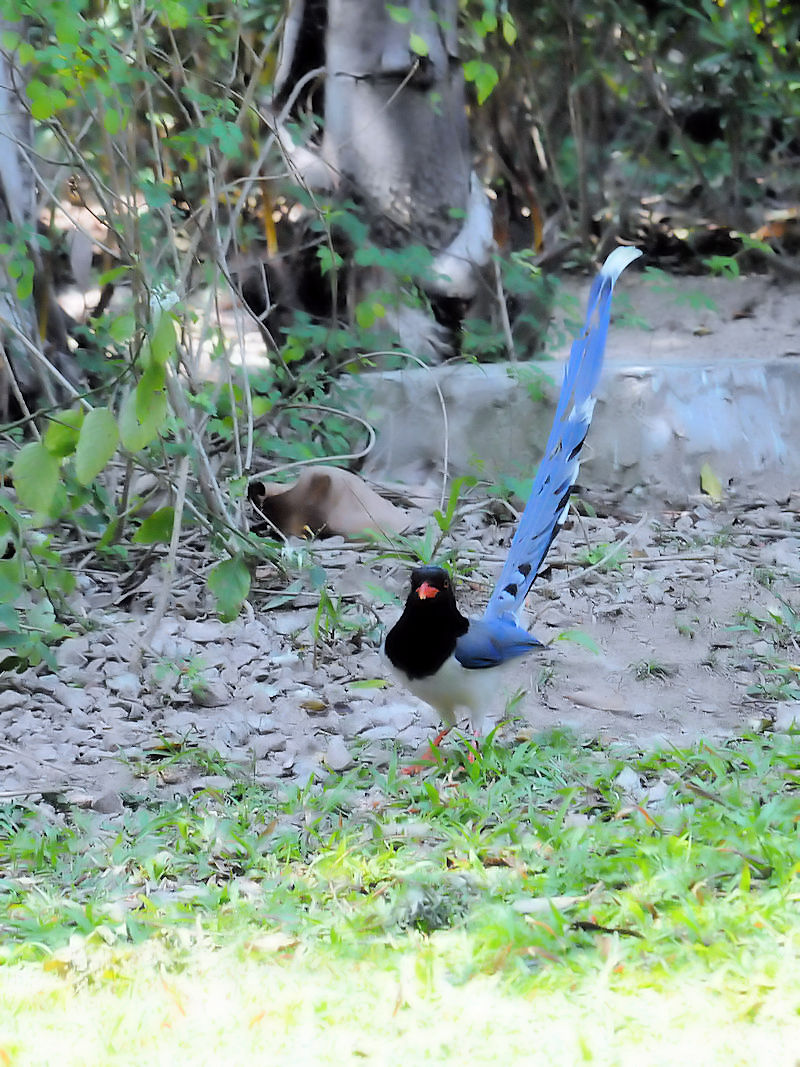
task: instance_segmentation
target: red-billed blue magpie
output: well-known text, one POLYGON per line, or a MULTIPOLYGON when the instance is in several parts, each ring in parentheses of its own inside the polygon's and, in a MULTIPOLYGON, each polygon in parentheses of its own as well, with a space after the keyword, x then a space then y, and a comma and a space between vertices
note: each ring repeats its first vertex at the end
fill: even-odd
POLYGON ((411 576, 411 588, 402 615, 386 637, 384 651, 395 672, 412 693, 432 706, 449 727, 456 724, 459 708, 468 711, 473 729, 477 732, 489 706, 503 690, 502 668, 542 643, 518 625, 518 615, 549 548, 568 511, 569 498, 579 472, 579 454, 589 427, 595 402, 593 395, 601 372, 614 286, 621 272, 642 253, 633 247, 619 247, 609 255, 592 286, 584 329, 572 345, 545 454, 503 568, 482 619, 467 618, 458 611, 450 577, 442 567, 428 566, 415 569, 411 576))

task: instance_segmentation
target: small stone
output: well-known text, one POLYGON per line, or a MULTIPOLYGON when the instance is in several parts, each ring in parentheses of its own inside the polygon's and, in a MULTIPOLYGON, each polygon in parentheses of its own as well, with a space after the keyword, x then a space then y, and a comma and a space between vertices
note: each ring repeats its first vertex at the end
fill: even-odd
POLYGON ((328 768, 334 771, 340 772, 354 765, 354 761, 343 739, 338 735, 334 735, 329 742, 328 747, 322 760, 328 768))
POLYGON ((35 678, 32 682, 30 687, 32 692, 51 695, 56 691, 57 687, 61 684, 59 678, 55 675, 42 675, 41 677, 35 678))
MULTIPOLYGON (((56 653, 56 660, 60 668, 69 667, 81 667, 85 665, 87 660, 88 639, 85 637, 78 638, 64 641, 59 647, 56 653)), ((64 674, 60 672, 62 679, 64 674)))
POLYGON ((375 725, 382 725, 391 726, 398 733, 404 730, 415 722, 417 717, 414 711, 409 706, 393 703, 374 708, 373 717, 375 725))
POLYGON ((363 739, 376 741, 387 740, 392 740, 396 738, 398 730, 390 725, 376 725, 368 728, 362 731, 360 735, 363 739))
POLYGON ((131 672, 123 672, 117 675, 107 678, 107 685, 110 690, 118 694, 131 698, 135 698, 139 696, 141 691, 141 683, 137 675, 131 672))
POLYGON ((220 682, 204 682, 195 686, 192 690, 192 698, 194 703, 201 707, 211 708, 220 707, 229 703, 231 698, 228 689, 220 682))
POLYGON ((775 710, 772 730, 776 732, 787 732, 794 728, 800 731, 800 701, 793 701, 778 704, 775 710))
POLYGON ((250 742, 250 747, 256 760, 263 760, 268 755, 286 748, 286 738, 276 733, 271 733, 252 738, 250 742))
POLYGON ((218 641, 225 636, 225 628, 223 624, 216 620, 209 620, 199 621, 195 620, 188 623, 185 627, 183 633, 184 639, 199 643, 206 643, 218 641))
POLYGON ((19 741, 22 737, 26 738, 37 732, 37 723, 35 718, 29 711, 25 711, 13 722, 5 730, 6 739, 13 742, 19 741))
POLYGON ((119 794, 112 790, 104 793, 93 801, 91 806, 95 811, 105 814, 116 814, 122 812, 124 807, 119 794))
POLYGON ((244 644, 233 646, 228 657, 229 661, 236 669, 240 669, 262 655, 262 653, 258 648, 251 645, 244 644))
POLYGON ((637 798, 641 793, 641 780, 638 774, 630 767, 624 767, 616 777, 615 783, 620 790, 627 794, 632 798, 637 798))
POLYGON ((320 763, 318 755, 299 757, 293 767, 293 776, 299 781, 305 783, 310 779, 319 775, 320 769, 320 763))
POLYGON ((228 723, 228 727, 226 743, 237 747, 241 747, 248 744, 250 740, 252 731, 248 720, 238 719, 228 723))
POLYGON ((14 690, 8 690, 4 692, 0 692, 0 711, 21 707, 27 702, 29 698, 26 694, 20 693, 14 690))
POLYGON ((257 685, 253 689, 250 699, 250 705, 252 713, 261 714, 269 713, 272 709, 275 698, 280 691, 277 686, 269 685, 257 685))
POLYGON ((75 762, 79 764, 88 765, 94 765, 100 763, 101 757, 99 753, 87 747, 83 747, 76 756, 75 762))
POLYGON ((229 790, 233 784, 232 778, 222 775, 208 775, 197 779, 195 784, 197 789, 221 791, 229 790))
POLYGON ((63 706, 71 711, 78 709, 82 710, 88 707, 92 702, 91 696, 82 688, 64 685, 59 690, 57 695, 63 706))
POLYGON ((269 661, 269 665, 274 668, 282 668, 295 666, 301 662, 299 654, 295 652, 288 652, 271 657, 269 661))

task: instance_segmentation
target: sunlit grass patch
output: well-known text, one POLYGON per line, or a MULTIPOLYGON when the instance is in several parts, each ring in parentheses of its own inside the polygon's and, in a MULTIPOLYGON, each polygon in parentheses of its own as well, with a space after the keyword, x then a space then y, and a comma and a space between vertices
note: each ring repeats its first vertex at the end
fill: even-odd
POLYGON ((383 1060, 387 1048, 410 1062, 454 1063, 468 1046, 472 1063, 494 1062, 499 1027, 503 1050, 538 1050, 541 1063, 623 1062, 638 1049, 647 1063, 678 1062, 676 1050, 702 1039, 710 1062, 740 1062, 745 1047, 780 1062, 780 1040, 795 1046, 800 1035, 800 756, 794 736, 780 735, 645 755, 620 746, 609 749, 557 733, 507 749, 489 741, 472 763, 459 747, 444 754, 441 765, 419 779, 365 767, 279 795, 244 782, 228 792, 205 792, 167 805, 133 797, 121 816, 103 817, 53 807, 6 806, 0 822, 3 909, 0 981, 0 1053, 13 1062, 152 1062, 154 1051, 185 1049, 203 1063, 213 1048, 253 1058, 269 1033, 272 1062, 289 1062, 300 1033, 316 1062, 383 1060), (46 1049, 85 1025, 93 1036, 82 1057, 52 1059, 46 1049))

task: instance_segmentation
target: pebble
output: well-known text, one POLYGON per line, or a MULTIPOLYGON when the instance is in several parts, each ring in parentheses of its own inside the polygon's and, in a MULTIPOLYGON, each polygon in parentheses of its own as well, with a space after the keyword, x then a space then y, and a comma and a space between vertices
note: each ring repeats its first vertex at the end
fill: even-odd
POLYGON ((226 636, 227 627, 217 620, 206 620, 202 621, 194 620, 186 624, 183 631, 183 637, 187 640, 199 643, 206 643, 218 641, 226 636))
POLYGON ((12 690, 7 690, 4 692, 0 692, 0 711, 21 707, 27 703, 30 699, 29 695, 12 690))
POLYGON ((418 717, 414 710, 407 706, 394 703, 388 703, 373 708, 372 717, 375 725, 390 725, 396 733, 402 732, 416 722, 418 717))
POLYGON ((390 725, 376 725, 368 728, 362 731, 360 736, 367 740, 374 740, 378 741, 385 740, 393 740, 397 737, 398 730, 394 727, 390 725))
POLYGON ((66 640, 56 651, 56 660, 60 668, 59 675, 63 680, 64 674, 63 668, 72 667, 84 667, 87 661, 88 638, 84 636, 66 640))
POLYGON ((252 694, 249 701, 252 712, 259 714, 269 713, 272 709, 276 697, 280 691, 279 687, 272 685, 259 685, 253 689, 252 694))
POLYGON ((107 791, 92 801, 91 807, 97 812, 105 814, 116 814, 123 811, 123 803, 119 794, 114 791, 107 791))
POLYGON ((793 728, 800 730, 800 701, 792 701, 790 702, 781 702, 776 706, 772 728, 773 732, 787 732, 793 728))
POLYGON ((140 695, 141 689, 141 683, 139 677, 135 674, 131 672, 124 672, 107 678, 107 685, 110 690, 120 695, 132 698, 136 698, 140 695))
POLYGON ((340 735, 333 735, 328 744, 324 757, 324 762, 327 767, 333 771, 340 772, 354 765, 354 761, 344 741, 340 735))
POLYGON ((286 738, 276 733, 266 734, 251 739, 250 743, 250 747, 256 760, 260 761, 266 758, 266 756, 284 749, 286 745, 286 738))
POLYGON ((616 777, 615 782, 619 789, 635 800, 638 799, 642 791, 642 784, 639 775, 630 767, 624 767, 616 777))
POLYGON ((207 775, 195 779, 195 786, 197 790, 214 790, 225 791, 231 788, 233 782, 230 777, 222 775, 207 775))
POLYGON ((211 708, 220 707, 230 702, 230 693, 226 686, 221 682, 204 682, 192 689, 192 699, 195 704, 202 707, 211 708))
POLYGON ((37 725, 36 720, 30 711, 25 711, 12 723, 7 727, 5 733, 8 740, 15 742, 28 737, 37 730, 37 725))

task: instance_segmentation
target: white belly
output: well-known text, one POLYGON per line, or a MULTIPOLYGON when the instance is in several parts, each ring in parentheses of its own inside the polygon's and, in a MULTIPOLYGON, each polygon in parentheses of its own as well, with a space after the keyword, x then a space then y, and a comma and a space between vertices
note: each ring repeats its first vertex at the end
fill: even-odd
POLYGON ((384 657, 395 677, 413 694, 433 707, 447 724, 454 726, 460 717, 459 712, 468 714, 471 726, 475 731, 480 731, 485 718, 501 716, 509 699, 520 687, 519 682, 515 687, 513 675, 518 672, 519 662, 511 661, 499 667, 467 670, 452 656, 434 677, 412 679, 391 664, 388 658, 384 657))

